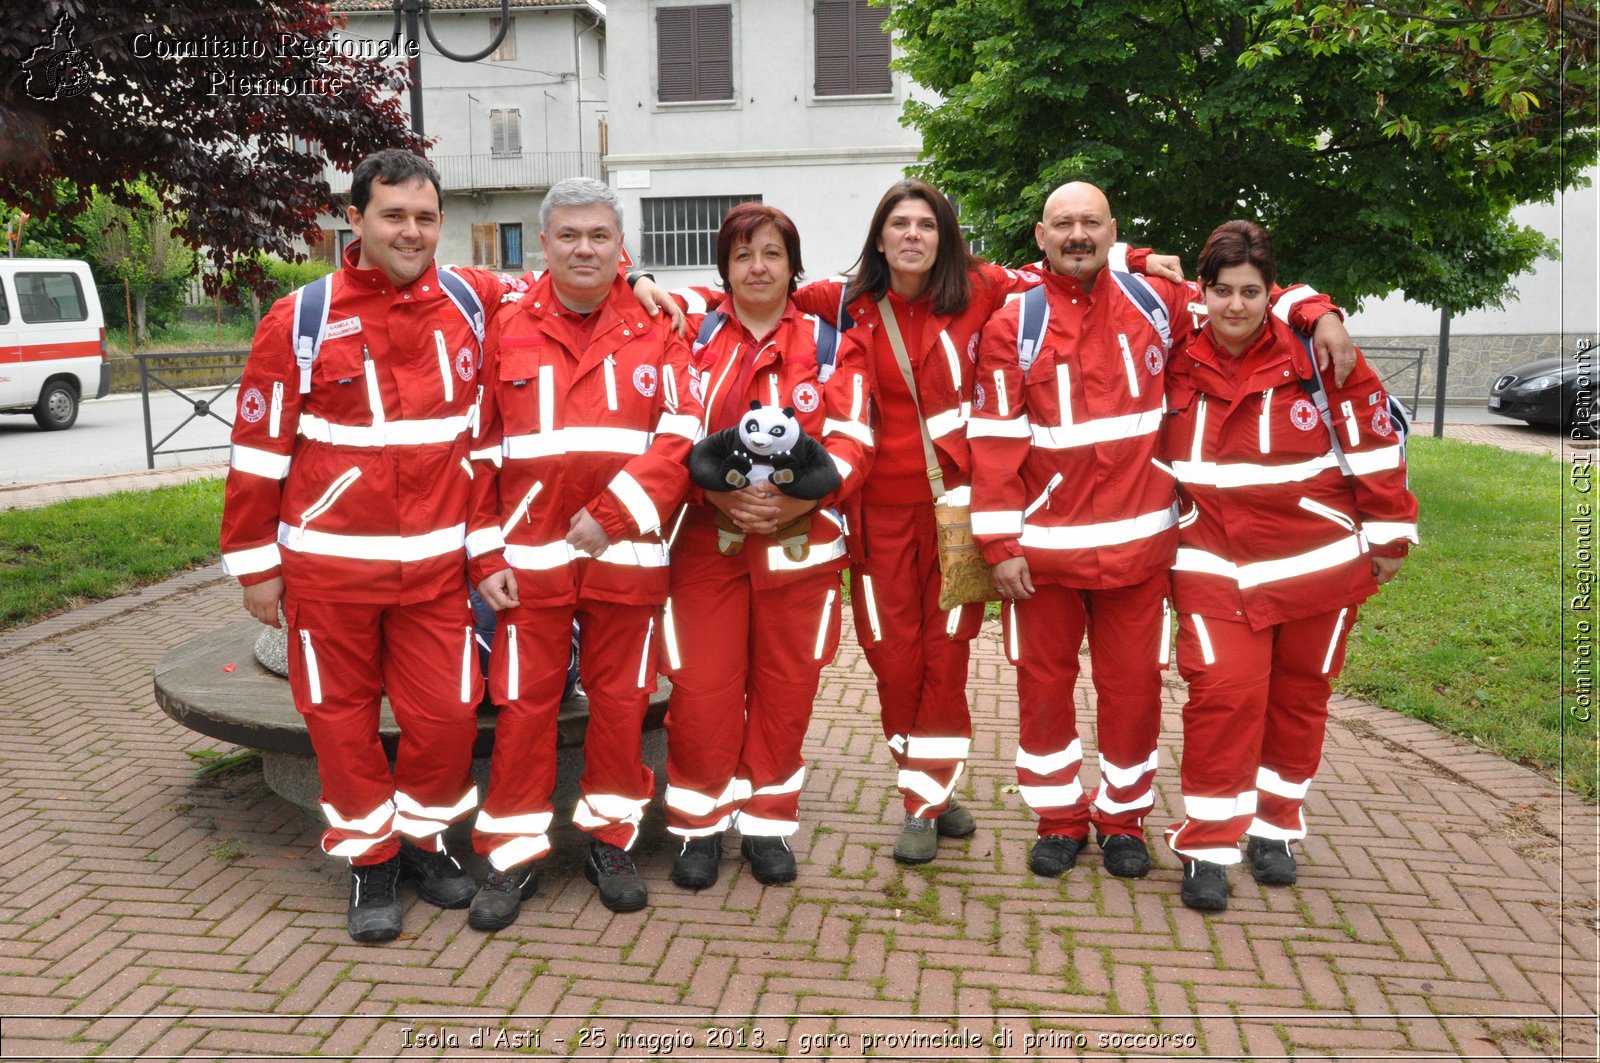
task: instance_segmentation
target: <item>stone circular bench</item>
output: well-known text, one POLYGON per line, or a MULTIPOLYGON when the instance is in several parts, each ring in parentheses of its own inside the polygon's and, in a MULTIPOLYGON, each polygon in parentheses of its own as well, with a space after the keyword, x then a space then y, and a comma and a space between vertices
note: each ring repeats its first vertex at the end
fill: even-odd
MULTIPOLYGON (((253 647, 264 626, 253 620, 243 620, 228 627, 192 638, 166 653, 153 672, 156 702, 173 720, 198 733, 262 752, 264 779, 273 791, 321 818, 315 756, 303 718, 294 706, 288 682, 259 664, 253 647)), ((564 700, 557 720, 558 768, 554 800, 558 823, 567 821, 578 796, 583 761, 582 750, 588 719, 588 700, 580 696, 564 700)), ((665 737, 663 726, 670 684, 662 678, 645 719, 642 741, 645 763, 656 772, 658 785, 664 783, 665 737)), ((497 708, 486 701, 478 712, 473 771, 481 792, 486 792, 497 708)), ((400 732, 386 698, 380 708, 380 737, 392 760, 400 732)))

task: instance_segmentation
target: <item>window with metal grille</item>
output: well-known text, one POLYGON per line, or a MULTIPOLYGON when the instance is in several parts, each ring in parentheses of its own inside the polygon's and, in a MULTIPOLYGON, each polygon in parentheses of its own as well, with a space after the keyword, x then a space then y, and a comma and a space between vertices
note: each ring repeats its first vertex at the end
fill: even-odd
POLYGON ((491 123, 491 155, 498 157, 520 156, 521 152, 520 131, 520 111, 516 109, 498 109, 490 111, 491 123))
POLYGON ((642 199, 642 263, 647 266, 676 267, 701 267, 714 265, 716 237, 724 215, 738 203, 762 200, 759 195, 648 198, 642 199))
POLYGON ((815 30, 815 95, 820 96, 889 94, 892 90, 890 71, 890 39, 882 24, 888 8, 869 6, 867 0, 814 0, 815 30))
POLYGON ((664 7, 657 10, 658 99, 662 102, 732 99, 732 8, 727 4, 664 7))
POLYGON ((499 228, 499 244, 500 250, 499 267, 507 269, 523 269, 523 226, 519 223, 500 223, 499 228))

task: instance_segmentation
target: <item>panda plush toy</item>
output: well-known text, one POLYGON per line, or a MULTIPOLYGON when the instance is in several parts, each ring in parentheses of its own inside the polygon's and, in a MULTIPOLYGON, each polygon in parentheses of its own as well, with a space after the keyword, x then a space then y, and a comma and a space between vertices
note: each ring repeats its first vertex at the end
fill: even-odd
MULTIPOLYGON (((716 432, 695 444, 687 461, 693 482, 706 491, 727 492, 770 481, 780 492, 796 498, 815 501, 839 489, 838 469, 821 444, 802 430, 791 407, 778 408, 753 402, 736 427, 716 432)), ((798 563, 808 556, 809 513, 778 529, 776 536, 787 557, 798 563)), ((719 554, 731 557, 743 549, 745 534, 720 510, 717 515, 719 554)))

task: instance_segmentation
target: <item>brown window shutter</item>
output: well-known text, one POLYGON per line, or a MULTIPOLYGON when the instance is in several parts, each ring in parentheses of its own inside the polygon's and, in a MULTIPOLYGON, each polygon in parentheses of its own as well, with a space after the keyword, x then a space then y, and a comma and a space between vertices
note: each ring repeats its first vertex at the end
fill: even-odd
POLYGON ((852 94, 851 60, 851 0, 815 0, 815 94, 819 96, 852 94))
POLYGON ((337 266, 337 252, 338 240, 334 230, 327 228, 318 228, 318 238, 309 246, 310 255, 312 259, 329 263, 337 266))
POLYGON ((657 11, 658 96, 662 102, 732 99, 731 6, 722 4, 664 8, 657 11))
POLYGON ((497 225, 492 223, 473 223, 471 227, 473 265, 480 267, 497 268, 497 225))
POLYGON ((891 53, 889 36, 883 27, 883 22, 888 13, 886 8, 870 6, 866 0, 853 0, 854 32, 853 94, 887 94, 893 90, 889 67, 891 53))
POLYGON ((658 69, 659 99, 664 102, 669 102, 693 99, 694 75, 692 48, 692 7, 662 8, 657 12, 658 34, 658 69))
POLYGON ((819 96, 837 95, 886 94, 893 90, 889 69, 890 48, 889 38, 882 25, 886 10, 868 5, 867 0, 815 0, 815 94, 819 96))
POLYGON ((733 98, 732 71, 731 8, 727 5, 706 5, 695 9, 695 61, 697 99, 710 100, 724 100, 733 98))

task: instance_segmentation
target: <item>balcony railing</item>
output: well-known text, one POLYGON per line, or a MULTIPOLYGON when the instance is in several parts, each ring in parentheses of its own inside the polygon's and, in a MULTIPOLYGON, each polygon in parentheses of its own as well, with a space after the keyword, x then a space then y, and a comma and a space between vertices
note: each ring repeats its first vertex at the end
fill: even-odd
MULTIPOLYGON (((563 179, 576 176, 601 177, 600 154, 585 152, 524 152, 513 157, 487 154, 438 156, 430 158, 439 173, 442 187, 447 192, 465 192, 491 190, 544 189, 563 179)), ((331 188, 336 193, 348 193, 351 185, 351 174, 332 171, 328 175, 331 188)))

